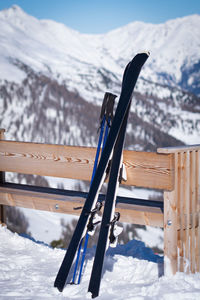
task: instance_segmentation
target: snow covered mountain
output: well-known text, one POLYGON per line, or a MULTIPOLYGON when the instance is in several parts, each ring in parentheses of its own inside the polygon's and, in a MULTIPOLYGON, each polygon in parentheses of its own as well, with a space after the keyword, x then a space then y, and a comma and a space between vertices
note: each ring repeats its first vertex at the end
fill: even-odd
MULTIPOLYGON (((200 95, 200 89, 198 77, 199 73, 200 53, 200 46, 199 42, 200 34, 200 15, 194 15, 169 21, 163 24, 156 25, 139 22, 134 22, 124 27, 114 30, 103 35, 88 35, 82 34, 54 21, 46 20, 38 20, 28 15, 17 6, 14 6, 9 9, 0 12, 1 35, 1 63, 7 64, 8 58, 14 58, 32 67, 36 71, 46 72, 48 75, 52 72, 55 77, 60 75, 64 80, 71 78, 70 82, 66 82, 68 87, 74 87, 75 73, 82 80, 82 76, 88 81, 94 73, 92 73, 91 69, 105 70, 121 75, 121 71, 124 66, 136 52, 146 49, 151 51, 151 57, 148 65, 143 74, 145 78, 156 82, 183 87, 200 95)), ((5 67, 3 72, 1 73, 1 77, 11 80, 11 75, 5 67)), ((22 79, 24 74, 21 72, 18 73, 18 80, 22 79)), ((96 78, 91 81, 98 81, 96 78)))
POLYGON ((103 35, 85 35, 50 20, 40 20, 28 15, 18 5, 0 12, 0 24, 1 28, 0 37, 0 64, 1 68, 0 81, 1 100, 0 104, 1 126, 6 128, 10 137, 26 140, 72 144, 95 145, 95 134, 98 123, 99 108, 105 91, 110 91, 119 95, 122 75, 125 67, 129 60, 141 49, 151 49, 151 56, 143 71, 137 86, 137 91, 135 104, 132 108, 132 121, 129 127, 127 146, 139 149, 154 149, 158 146, 163 146, 183 143, 197 143, 199 137, 200 117, 199 113, 200 109, 199 101, 200 87, 199 75, 200 49, 199 39, 200 35, 200 15, 195 15, 170 21, 159 25, 147 24, 140 22, 134 22, 124 27, 115 30, 103 35), (94 121, 94 129, 89 125, 94 121), (90 114, 90 122, 87 121, 90 114))

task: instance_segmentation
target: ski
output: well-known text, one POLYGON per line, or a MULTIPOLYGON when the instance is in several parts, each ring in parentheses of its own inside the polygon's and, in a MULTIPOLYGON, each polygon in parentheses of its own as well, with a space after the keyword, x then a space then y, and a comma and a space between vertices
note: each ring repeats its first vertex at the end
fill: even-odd
POLYGON ((82 237, 84 236, 88 220, 90 213, 95 206, 94 204, 97 202, 99 190, 105 179, 106 175, 106 170, 112 155, 113 149, 124 120, 127 110, 128 112, 129 105, 131 101, 133 91, 137 80, 142 67, 147 59, 149 54, 145 52, 136 55, 133 59, 127 66, 124 73, 123 79, 123 83, 120 97, 113 121, 109 132, 108 137, 97 168, 86 200, 73 235, 65 256, 61 265, 54 283, 54 286, 58 288, 59 291, 62 291, 64 287, 74 259, 77 250, 82 237))
POLYGON ((101 275, 103 266, 104 256, 107 249, 110 243, 115 243, 116 236, 114 234, 114 228, 120 216, 119 213, 115 213, 116 197, 118 186, 120 182, 120 170, 122 166, 122 154, 128 116, 128 110, 126 116, 124 120, 114 148, 110 173, 104 209, 98 241, 90 281, 88 291, 92 293, 92 298, 98 297, 100 287, 101 275))

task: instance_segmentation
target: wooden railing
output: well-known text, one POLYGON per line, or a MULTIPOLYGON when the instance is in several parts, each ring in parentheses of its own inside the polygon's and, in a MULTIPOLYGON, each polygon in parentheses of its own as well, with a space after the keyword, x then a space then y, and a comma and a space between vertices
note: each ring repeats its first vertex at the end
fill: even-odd
MULTIPOLYGON (((127 175, 127 180, 124 185, 163 190, 164 200, 164 210, 160 202, 121 197, 118 197, 117 209, 121 214, 121 221, 139 224, 164 227, 164 239, 165 271, 170 270, 173 274, 178 271, 191 272, 199 272, 200 270, 200 189, 199 185, 200 171, 200 145, 183 147, 158 149, 157 153, 130 151, 125 150, 123 153, 123 161, 126 167, 127 175)), ((80 210, 77 210, 83 203, 87 195, 85 193, 44 188, 7 184, 4 180, 4 172, 10 172, 67 178, 90 181, 93 167, 96 149, 92 148, 19 142, 11 141, 6 141, 4 135, 4 130, 0 130, 0 204, 14 206, 18 206, 70 214, 80 214, 80 210)), ((3 212, 2 205, 0 210, 3 212)))
POLYGON ((172 272, 175 273, 178 271, 189 273, 200 272, 200 145, 172 148, 158 149, 158 152, 164 154, 173 154, 174 158, 174 188, 172 192, 166 191, 164 193, 164 242, 165 254, 169 259, 171 263, 172 272))

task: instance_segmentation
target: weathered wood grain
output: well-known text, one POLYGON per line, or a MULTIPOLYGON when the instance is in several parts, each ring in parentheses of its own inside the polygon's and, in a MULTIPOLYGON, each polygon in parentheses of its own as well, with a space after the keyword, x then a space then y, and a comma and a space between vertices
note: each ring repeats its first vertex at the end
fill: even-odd
POLYGON ((198 221, 198 226, 196 226, 195 234, 196 236, 196 245, 195 252, 196 270, 198 272, 200 272, 200 150, 198 151, 196 151, 196 161, 197 165, 196 174, 196 182, 195 186, 196 188, 195 192, 196 204, 196 217, 198 221))
MULTIPOLYGON (((0 224, 5 225, 6 220, 6 216, 5 213, 6 213, 5 209, 3 205, 0 205, 0 224)), ((5 138, 5 134, 4 136, 5 130, 5 129, 0 128, 0 140, 4 140, 5 138)), ((5 180, 5 173, 1 171, 0 172, 0 183, 4 182, 5 180)))
MULTIPOLYGON (((96 148, 44 144, 31 143, 8 141, 0 141, 0 171, 4 171, 45 176, 50 176, 75 179, 90 181, 93 167, 96 148)), ((173 155, 169 154, 160 154, 149 152, 126 151, 126 149, 123 153, 124 163, 126 167, 127 175, 127 181, 122 183, 126 185, 151 188, 168 190, 172 190, 174 181, 173 174, 173 155)))
POLYGON ((199 220, 200 214, 200 196, 199 175, 200 171, 199 156, 200 150, 197 150, 196 147, 185 147, 183 152, 180 148, 180 152, 176 151, 174 152, 175 160, 175 181, 174 190, 170 192, 164 191, 164 234, 165 256, 170 259, 172 274, 177 271, 189 273, 200 272, 199 262, 200 254, 200 224, 199 220))
POLYGON ((152 188, 156 189, 171 190, 174 188, 174 156, 170 154, 164 155, 166 154, 160 154, 152 152, 128 151, 125 150, 123 154, 124 156, 124 163, 126 168, 128 180, 125 184, 134 186, 152 188))
MULTIPOLYGON (((79 197, 74 197, 63 195, 57 195, 50 193, 43 193, 39 192, 16 189, 9 188, 0 186, 0 203, 5 205, 23 207, 33 209, 55 212, 75 215, 79 215, 82 209, 75 209, 83 206, 85 198, 79 197)), ((130 223, 144 225, 149 225, 154 226, 163 227, 163 214, 159 208, 155 208, 135 205, 122 203, 117 203, 117 211, 119 211, 121 215, 120 221, 130 223)))
POLYGON ((178 187, 178 180, 177 182, 178 174, 178 156, 179 155, 175 154, 175 183, 174 190, 169 192, 170 191, 165 191, 164 194, 164 254, 167 259, 169 259, 170 263, 170 268, 166 267, 168 266, 168 261, 165 260, 165 272, 166 274, 167 270, 173 274, 177 272, 178 267, 177 260, 178 255, 177 246, 178 239, 177 226, 178 228, 177 219, 177 209, 178 187))

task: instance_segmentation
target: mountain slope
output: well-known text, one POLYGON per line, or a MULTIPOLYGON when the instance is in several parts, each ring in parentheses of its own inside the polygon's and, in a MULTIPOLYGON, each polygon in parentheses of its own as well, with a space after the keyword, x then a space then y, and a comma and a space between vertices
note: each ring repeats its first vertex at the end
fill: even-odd
MULTIPOLYGON (((2 64, 7 62, 10 57, 21 61, 30 66, 36 71, 41 71, 47 74, 66 81, 68 88, 77 89, 77 82, 83 82, 83 87, 88 79, 93 79, 92 87, 95 87, 95 82, 100 81, 93 76, 99 70, 106 70, 115 74, 120 80, 123 67, 136 52, 146 49, 151 51, 151 56, 143 74, 145 78, 159 83, 178 86, 200 95, 200 89, 198 77, 199 73, 200 54, 200 15, 194 15, 169 21, 163 24, 156 25, 139 22, 134 22, 126 26, 112 31, 103 35, 88 35, 82 34, 63 25, 49 20, 38 20, 28 15, 17 6, 14 6, 9 9, 0 12, 0 24, 1 28, 0 37, 1 44, 0 55, 2 64)), ((5 67, 1 74, 1 78, 11 79, 5 67)), ((82 87, 82 92, 86 89, 82 87)), ((84 91, 86 96, 88 91, 84 91)))
POLYGON ((200 60, 200 53, 199 55, 200 45, 199 41, 200 35, 200 15, 193 15, 187 17, 171 20, 163 24, 147 24, 140 22, 134 22, 126 26, 110 32, 103 37, 103 47, 108 50, 109 55, 120 63, 124 63, 124 61, 134 53, 143 49, 151 49, 151 57, 149 63, 145 69, 145 78, 152 79, 157 82, 164 83, 170 85, 177 85, 182 87, 181 83, 185 82, 190 81, 190 87, 188 82, 188 90, 193 91, 193 89, 197 89, 196 93, 200 94, 199 85, 199 80, 195 76, 195 70, 199 75, 199 70, 197 70, 200 60), (190 69, 193 73, 189 72, 190 69))
POLYGON ((16 5, 0 12, 0 40, 1 44, 0 53, 1 76, 0 85, 0 126, 6 128, 9 137, 28 141, 60 143, 96 146, 96 137, 95 133, 98 127, 98 117, 103 97, 105 91, 110 91, 119 95, 123 71, 126 65, 137 51, 142 48, 148 48, 152 51, 150 58, 142 72, 136 87, 135 97, 131 110, 130 120, 126 142, 126 147, 133 149, 155 150, 159 147, 189 143, 198 143, 200 124, 199 86, 198 67, 200 55, 199 32, 200 16, 196 15, 169 21, 164 24, 155 25, 138 22, 132 23, 103 35, 85 35, 50 20, 40 20, 28 15, 16 5), (182 90, 181 86, 189 90, 195 90, 196 95, 182 90))
MULTIPOLYGON (((0 85, 1 106, 2 116, 1 127, 7 128, 8 138, 14 138, 18 140, 76 145, 91 146, 96 146, 96 135, 99 123, 100 106, 88 102, 78 94, 68 91, 65 85, 59 84, 56 80, 39 73, 34 72, 29 66, 21 65, 21 69, 26 70, 28 76, 23 80, 22 85, 15 83, 8 83, 0 85)), ((155 124, 151 126, 157 114, 162 112, 163 119, 166 113, 158 107, 160 105, 155 106, 152 102, 155 97, 151 97, 146 101, 141 93, 135 93, 134 104, 132 108, 126 141, 126 147, 138 149, 154 150, 158 147, 167 146, 168 144, 177 145, 182 143, 175 138, 170 137, 167 132, 171 128, 170 124, 166 125, 165 130, 160 130, 159 119, 157 122, 157 129, 155 124)))

